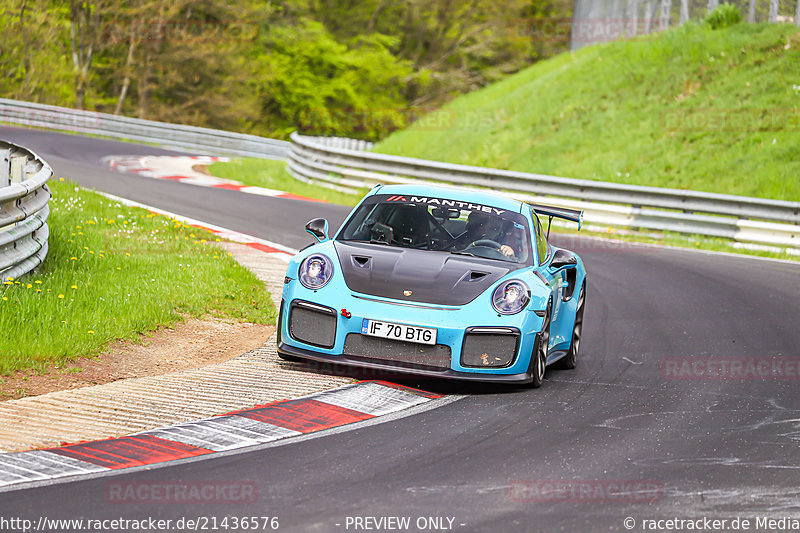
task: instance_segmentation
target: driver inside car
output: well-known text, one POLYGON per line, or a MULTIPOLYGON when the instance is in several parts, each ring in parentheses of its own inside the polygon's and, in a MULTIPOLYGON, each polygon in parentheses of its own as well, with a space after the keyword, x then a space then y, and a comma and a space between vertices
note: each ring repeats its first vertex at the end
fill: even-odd
POLYGON ((467 246, 473 245, 477 242, 483 240, 490 240, 500 245, 498 249, 504 256, 512 260, 516 260, 516 254, 513 248, 507 244, 506 238, 507 234, 504 230, 504 222, 500 217, 492 216, 478 211, 474 211, 470 213, 467 221, 466 230, 458 239, 459 242, 463 243, 467 246))

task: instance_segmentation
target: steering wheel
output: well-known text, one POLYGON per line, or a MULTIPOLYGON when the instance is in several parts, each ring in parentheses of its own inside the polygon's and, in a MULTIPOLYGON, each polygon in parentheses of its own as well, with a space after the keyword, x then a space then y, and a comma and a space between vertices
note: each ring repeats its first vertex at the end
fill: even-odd
POLYGON ((470 246, 480 246, 489 247, 498 250, 502 247, 498 242, 490 239, 481 239, 473 242, 470 246))

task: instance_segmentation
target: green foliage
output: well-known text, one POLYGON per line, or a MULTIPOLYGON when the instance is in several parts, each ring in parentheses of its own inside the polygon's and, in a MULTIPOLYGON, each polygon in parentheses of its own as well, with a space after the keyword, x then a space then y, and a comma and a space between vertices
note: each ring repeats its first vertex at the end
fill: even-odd
POLYGON ((54 7, 45 12, 33 2, 11 1, 0 4, 0 95, 5 98, 32 100, 55 105, 71 105, 74 97, 72 68, 69 63, 68 47, 65 38, 69 28, 68 11, 54 7))
POLYGON ((0 287, 0 375, 19 369, 42 369, 48 365, 99 353, 110 342, 120 339, 137 339, 139 335, 177 323, 182 315, 201 316, 208 313, 258 323, 274 323, 276 312, 265 286, 221 249, 210 243, 216 239, 212 234, 142 209, 128 208, 94 193, 76 187, 73 182, 51 182, 50 249, 44 265, 39 271, 0 287))
POLYGON ((285 0, 277 3, 260 0, 145 0, 57 2, 50 0, 7 0, 0 9, 0 92, 2 96, 160 120, 285 138, 291 130, 377 139, 411 122, 424 110, 435 108, 455 96, 482 87, 566 47, 565 34, 556 39, 537 30, 551 18, 568 18, 572 0, 472 0, 468 3, 449 0, 360 0, 285 0))
POLYGON ((461 97, 406 130, 394 134, 377 145, 378 152, 560 176, 791 200, 800 199, 800 159, 797 148, 800 144, 800 29, 789 25, 737 25, 714 32, 705 26, 689 24, 656 36, 589 47, 539 63, 492 86, 461 97))
POLYGON ((285 137, 296 129, 310 133, 329 135, 350 135, 369 138, 379 137, 404 125, 402 90, 413 72, 410 64, 393 56, 390 51, 395 39, 378 34, 357 37, 348 45, 337 42, 321 23, 302 18, 296 25, 280 25, 272 28, 260 39, 260 45, 271 53, 257 55, 251 79, 263 108, 264 129, 279 137, 285 137))
POLYGON ((714 30, 725 28, 738 24, 742 21, 742 15, 739 9, 735 6, 729 3, 723 3, 705 17, 704 22, 714 30))

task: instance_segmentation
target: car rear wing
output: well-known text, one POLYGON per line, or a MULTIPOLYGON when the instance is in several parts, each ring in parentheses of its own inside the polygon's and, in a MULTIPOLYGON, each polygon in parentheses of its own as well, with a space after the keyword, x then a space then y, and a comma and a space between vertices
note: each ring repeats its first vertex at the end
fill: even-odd
POLYGON ((554 218, 562 219, 578 223, 578 229, 581 229, 584 210, 577 210, 540 204, 532 204, 531 202, 530 206, 537 214, 549 217, 550 221, 554 218))

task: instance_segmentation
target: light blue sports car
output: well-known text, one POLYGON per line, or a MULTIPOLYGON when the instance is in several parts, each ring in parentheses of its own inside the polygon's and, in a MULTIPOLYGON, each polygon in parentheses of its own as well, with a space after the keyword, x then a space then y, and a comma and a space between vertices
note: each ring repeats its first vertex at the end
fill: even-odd
POLYGON ((555 217, 581 224, 582 212, 555 207, 527 204, 494 194, 427 185, 377 185, 361 200, 332 239, 328 234, 328 222, 321 218, 310 221, 305 228, 318 241, 302 250, 290 261, 284 282, 278 329, 278 354, 285 360, 306 360, 424 376, 492 382, 542 384, 547 365, 575 368, 581 340, 586 287, 586 269, 577 254, 548 244, 549 223, 555 217), (548 218, 547 231, 541 221, 548 218))

